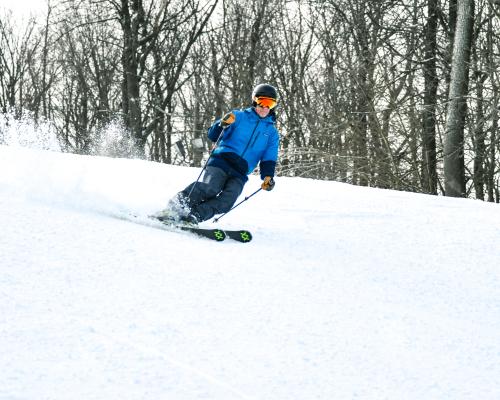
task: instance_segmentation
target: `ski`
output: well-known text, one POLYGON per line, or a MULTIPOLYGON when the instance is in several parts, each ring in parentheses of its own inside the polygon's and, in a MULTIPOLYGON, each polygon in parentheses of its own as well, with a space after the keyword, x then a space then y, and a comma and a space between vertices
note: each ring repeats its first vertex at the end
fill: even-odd
POLYGON ((226 238, 237 241, 237 242, 246 243, 250 242, 253 238, 251 233, 246 230, 227 230, 215 228, 213 229, 207 228, 203 228, 184 226, 178 226, 167 224, 163 225, 184 231, 190 232, 199 236, 218 241, 222 241, 226 239, 226 238))
POLYGON ((252 239, 252 233, 246 230, 224 230, 226 237, 239 242, 243 243, 247 243, 251 241, 252 239))
POLYGON ((226 234, 223 230, 219 229, 211 229, 194 227, 184 226, 179 226, 164 224, 165 225, 177 229, 184 231, 190 232, 198 236, 206 238, 217 241, 222 241, 226 239, 226 234))
POLYGON ((179 225, 177 226, 168 224, 164 224, 164 225, 185 231, 190 232, 199 236, 218 241, 222 241, 227 238, 243 243, 249 243, 252 239, 252 235, 249 231, 245 230, 226 230, 215 228, 214 229, 193 227, 179 225))
POLYGON ((253 239, 252 234, 247 230, 227 230, 219 228, 202 228, 194 226, 188 226, 169 220, 163 220, 155 216, 149 216, 149 219, 160 223, 160 226, 164 227, 169 230, 177 230, 190 232, 198 236, 217 241, 223 241, 227 238, 242 243, 248 243, 253 239))
POLYGON ((154 216, 150 216, 151 219, 161 222, 162 225, 173 230, 179 230, 183 231, 190 232, 198 236, 206 238, 217 241, 221 241, 225 240, 226 236, 225 232, 222 230, 217 228, 213 229, 205 228, 201 228, 194 226, 189 226, 180 224, 180 223, 169 220, 164 220, 154 216))

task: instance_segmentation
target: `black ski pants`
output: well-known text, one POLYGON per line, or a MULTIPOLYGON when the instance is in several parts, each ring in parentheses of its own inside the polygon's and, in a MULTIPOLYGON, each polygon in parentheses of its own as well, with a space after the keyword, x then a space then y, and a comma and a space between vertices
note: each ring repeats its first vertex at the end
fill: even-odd
POLYGON ((219 168, 211 166, 207 166, 200 180, 192 183, 179 193, 180 200, 187 206, 193 216, 197 218, 199 222, 207 220, 211 218, 216 214, 220 214, 228 212, 232 207, 238 198, 242 191, 245 183, 240 178, 232 177, 223 170, 219 168))

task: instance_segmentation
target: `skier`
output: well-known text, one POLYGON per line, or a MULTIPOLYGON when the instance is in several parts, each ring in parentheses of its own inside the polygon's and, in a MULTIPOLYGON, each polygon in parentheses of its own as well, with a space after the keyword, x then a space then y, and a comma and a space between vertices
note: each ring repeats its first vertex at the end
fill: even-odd
POLYGON ((252 91, 252 107, 242 110, 233 110, 225 114, 221 119, 216 121, 208 130, 208 138, 214 143, 214 147, 201 176, 199 180, 190 184, 169 201, 167 209, 159 213, 155 216, 162 221, 180 222, 194 226, 203 221, 210 219, 216 214, 226 213, 230 210, 241 193, 250 173, 259 165, 260 175, 262 180, 261 189, 269 191, 275 187, 274 176, 277 159, 279 142, 279 135, 275 125, 276 116, 275 109, 278 99, 277 90, 270 84, 259 84, 252 91))

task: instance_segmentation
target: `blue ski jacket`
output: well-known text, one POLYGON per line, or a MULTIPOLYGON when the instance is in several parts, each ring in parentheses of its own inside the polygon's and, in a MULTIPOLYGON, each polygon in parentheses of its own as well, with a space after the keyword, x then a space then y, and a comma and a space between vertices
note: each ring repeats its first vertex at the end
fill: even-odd
POLYGON ((276 117, 273 113, 264 118, 260 118, 253 107, 244 110, 233 110, 236 121, 223 130, 218 119, 209 129, 207 138, 216 143, 222 133, 219 143, 207 165, 211 165, 222 169, 232 176, 241 178, 245 183, 248 179, 247 175, 253 172, 258 163, 262 180, 266 176, 274 176, 278 154, 279 142, 279 135, 275 125, 276 117))

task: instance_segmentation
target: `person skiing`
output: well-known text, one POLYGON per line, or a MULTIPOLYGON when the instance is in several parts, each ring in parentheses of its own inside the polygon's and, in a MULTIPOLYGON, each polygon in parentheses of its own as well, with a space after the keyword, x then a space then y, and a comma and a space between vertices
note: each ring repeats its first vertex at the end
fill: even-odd
POLYGON ((252 107, 242 110, 233 110, 225 114, 221 119, 216 121, 208 130, 208 137, 214 144, 211 154, 199 179, 178 193, 169 201, 167 209, 159 213, 156 217, 163 221, 178 222, 194 225, 211 218, 216 214, 226 213, 230 210, 241 193, 250 173, 259 165, 260 175, 262 180, 261 189, 268 191, 272 190, 275 185, 274 177, 278 154, 279 136, 275 123, 276 119, 275 110, 278 99, 277 89, 269 84, 259 84, 252 90, 252 107))

